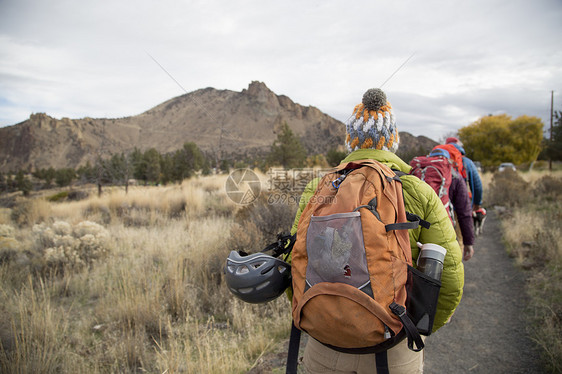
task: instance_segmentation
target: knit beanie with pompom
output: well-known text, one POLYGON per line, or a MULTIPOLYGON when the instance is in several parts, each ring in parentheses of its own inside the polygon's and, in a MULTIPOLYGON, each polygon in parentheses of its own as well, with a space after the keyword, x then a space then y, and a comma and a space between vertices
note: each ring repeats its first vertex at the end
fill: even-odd
POLYGON ((374 88, 365 92, 361 103, 355 106, 352 116, 346 121, 346 147, 349 152, 359 149, 376 149, 390 151, 394 153, 397 151, 399 143, 399 135, 396 127, 395 120, 391 105, 387 100, 386 95, 380 88, 374 88))

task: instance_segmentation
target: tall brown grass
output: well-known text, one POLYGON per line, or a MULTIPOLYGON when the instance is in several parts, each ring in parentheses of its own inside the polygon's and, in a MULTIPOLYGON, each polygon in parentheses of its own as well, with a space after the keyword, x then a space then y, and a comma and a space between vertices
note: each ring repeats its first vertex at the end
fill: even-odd
MULTIPOLYGON (((256 360, 281 339, 287 337, 290 329, 290 306, 285 296, 265 305, 250 305, 235 299, 224 285, 222 269, 227 255, 234 246, 235 230, 242 231, 253 219, 239 220, 241 211, 247 217, 264 217, 278 224, 267 228, 273 230, 281 228, 278 223, 289 225, 295 207, 288 205, 272 207, 261 199, 252 206, 239 206, 228 199, 224 187, 226 176, 198 177, 175 186, 159 187, 131 187, 126 195, 123 190, 107 188, 105 194, 78 201, 51 202, 43 198, 25 200, 8 210, 2 210, 0 237, 0 311, 3 316, 0 322, 0 371, 14 373, 93 373, 122 372, 243 373, 253 366, 256 360), (73 266, 70 259, 81 260, 81 266, 73 266), (101 240, 105 232, 109 240, 101 240)), ((264 239, 249 238, 246 250, 258 251, 264 239)))
POLYGON ((509 172, 497 173, 490 178, 487 187, 488 200, 491 205, 502 206, 501 227, 508 252, 525 272, 528 278, 526 289, 530 302, 528 313, 529 325, 529 333, 541 349, 545 371, 562 373, 562 213, 562 172, 536 172, 514 173, 509 172))

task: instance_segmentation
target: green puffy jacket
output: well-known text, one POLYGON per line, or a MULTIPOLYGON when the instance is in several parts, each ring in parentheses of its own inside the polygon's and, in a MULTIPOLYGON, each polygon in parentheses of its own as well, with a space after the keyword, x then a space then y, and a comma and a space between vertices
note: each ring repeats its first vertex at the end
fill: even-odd
MULTIPOLYGON (((410 241, 414 266, 418 258, 419 250, 416 243, 435 243, 447 249, 441 282, 442 282, 433 329, 435 331, 446 323, 454 312, 461 299, 464 285, 464 268, 462 262, 462 254, 459 244, 456 239, 456 234, 441 200, 430 186, 416 177, 408 174, 400 178, 402 182, 406 210, 419 216, 431 224, 430 229, 419 228, 414 230, 409 230, 410 241)), ((385 164, 392 169, 408 173, 412 168, 393 153, 381 150, 363 149, 352 152, 341 163, 366 159, 373 159, 385 164)), ((290 233, 295 235, 300 217, 306 205, 316 189, 319 179, 314 179, 306 187, 301 197, 298 210, 290 233)))

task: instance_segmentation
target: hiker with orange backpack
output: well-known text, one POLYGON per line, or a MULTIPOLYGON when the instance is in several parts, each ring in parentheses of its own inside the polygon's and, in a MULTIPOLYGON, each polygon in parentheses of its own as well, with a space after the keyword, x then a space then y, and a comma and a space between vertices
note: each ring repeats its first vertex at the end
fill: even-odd
POLYGON ((303 365, 308 373, 421 373, 423 369, 423 339, 419 337, 420 326, 426 326, 428 335, 445 325, 460 302, 464 281, 462 254, 452 225, 440 199, 429 185, 408 173, 411 168, 395 154, 399 143, 399 136, 392 107, 381 89, 372 89, 367 91, 346 124, 346 147, 350 153, 333 173, 310 182, 303 193, 291 232, 296 238, 292 254, 292 293, 293 318, 296 327, 307 332, 310 336, 304 354, 303 365), (415 312, 408 303, 411 298, 410 287, 425 276, 415 268, 420 252, 419 245, 432 243, 443 250, 442 272, 432 311, 422 315, 419 321, 409 319, 415 312), (363 192, 355 196, 345 195, 351 190, 363 192), (320 257, 326 255, 334 259, 330 264, 320 257), (412 226, 405 219, 419 222, 419 227, 412 226), (331 273, 334 281, 327 280, 331 273))
POLYGON ((478 172, 478 169, 472 160, 467 157, 461 141, 455 137, 449 137, 445 140, 447 145, 452 145, 459 150, 462 155, 463 166, 466 171, 466 180, 471 193, 473 222, 475 230, 475 235, 479 235, 482 231, 482 227, 486 217, 486 209, 482 205, 483 190, 480 176, 478 172))
POLYGON ((428 156, 419 156, 412 159, 410 163, 412 167, 410 174, 414 175, 429 184, 433 188, 440 198, 448 213, 453 226, 458 221, 463 243, 463 260, 468 261, 473 256, 474 252, 473 246, 475 238, 475 234, 473 223, 471 203, 465 181, 461 174, 453 167, 450 152, 437 145, 428 156))
POLYGON ((448 137, 445 144, 452 145, 461 153, 462 157, 462 161, 463 167, 465 171, 465 179, 467 180, 471 195, 473 211, 477 211, 481 208, 482 204, 482 199, 483 195, 481 179, 476 166, 472 160, 467 157, 462 142, 458 138, 454 137, 448 137))

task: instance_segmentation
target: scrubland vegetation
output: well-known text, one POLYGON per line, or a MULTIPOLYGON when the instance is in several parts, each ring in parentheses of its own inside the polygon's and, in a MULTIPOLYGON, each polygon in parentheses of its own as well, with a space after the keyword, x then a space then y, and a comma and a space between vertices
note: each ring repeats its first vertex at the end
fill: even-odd
POLYGON ((562 373, 562 192, 562 171, 552 172, 506 172, 486 175, 486 202, 488 206, 495 206, 500 216, 503 236, 509 255, 514 258, 515 263, 524 270, 527 280, 526 290, 530 301, 527 310, 527 316, 530 336, 539 345, 546 371, 562 373))
MULTIPOLYGON (((230 249, 256 251, 290 228, 296 208, 296 204, 273 204, 264 190, 259 200, 248 206, 237 205, 228 198, 224 187, 227 176, 208 176, 189 179, 180 185, 161 187, 130 187, 127 195, 123 188, 105 189, 101 197, 96 192, 52 190, 27 198, 19 197, 6 208, 0 208, 0 341, 0 371, 12 373, 106 373, 110 372, 207 373, 244 373, 281 340, 287 338, 290 330, 290 305, 285 296, 265 305, 250 305, 233 298, 223 282, 222 267, 230 249)), ((485 206, 500 213, 507 250, 528 277, 529 311, 529 333, 542 349, 549 371, 559 371, 562 360, 562 277, 561 222, 562 172, 505 172, 484 174, 485 206)), ((259 174, 265 187, 267 176, 259 174)))
POLYGON ((290 331, 289 302, 284 296, 266 305, 250 305, 235 299, 226 288, 222 279, 222 268, 229 251, 235 247, 255 252, 270 239, 263 232, 277 233, 290 227, 295 207, 287 205, 269 205, 264 200, 246 208, 235 204, 225 195, 225 176, 195 178, 173 187, 131 187, 127 195, 121 188, 109 191, 99 198, 94 190, 91 197, 77 201, 48 202, 58 191, 42 198, 20 198, 11 209, 3 208, 0 214, 0 301, 1 323, 0 371, 12 373, 87 373, 130 372, 234 373, 248 371, 259 357, 290 331))

